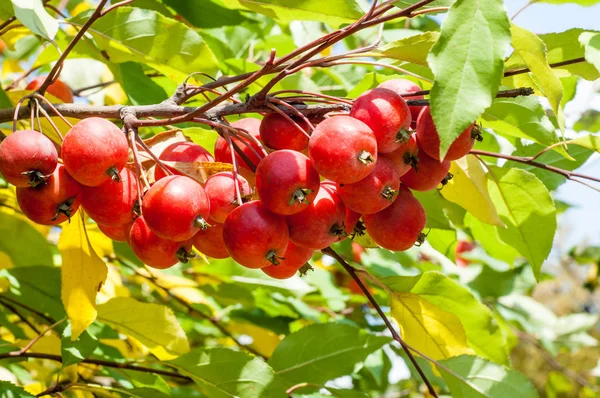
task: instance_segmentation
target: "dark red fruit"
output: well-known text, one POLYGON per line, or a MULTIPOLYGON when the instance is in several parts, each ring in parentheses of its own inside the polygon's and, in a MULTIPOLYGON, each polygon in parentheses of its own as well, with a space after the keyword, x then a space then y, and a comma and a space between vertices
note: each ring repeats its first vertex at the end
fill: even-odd
MULTIPOLYGON (((254 142, 249 142, 249 139, 243 138, 232 137, 232 140, 249 159, 254 166, 257 167, 262 157, 262 152, 259 146, 254 142)), ((260 140, 260 130, 259 132, 261 122, 259 119, 251 118, 243 118, 231 124, 233 127, 244 130, 257 140, 260 140)), ((226 163, 232 164, 232 160, 231 151, 226 140, 222 137, 219 137, 216 142, 215 145, 214 153, 216 161, 226 163)), ((242 157, 236 152, 235 155, 238 167, 247 168, 245 169, 251 170, 251 169, 242 157)))
POLYGON ((256 269, 279 264, 284 255, 289 242, 289 235, 285 217, 271 212, 259 200, 245 203, 233 210, 227 218, 224 224, 223 237, 228 251, 232 258, 243 266, 256 269))
POLYGON ((57 151, 52 141, 42 134, 32 130, 21 130, 13 133, 3 140, 0 144, 0 172, 4 177, 6 181, 18 187, 27 187, 36 186, 43 183, 47 177, 55 171, 57 164, 58 156, 57 151))
POLYGON ((226 247, 223 236, 223 225, 216 223, 211 225, 205 230, 200 230, 192 239, 193 244, 196 249, 207 256, 218 259, 230 257, 226 247))
MULTIPOLYGON (((233 172, 220 172, 213 175, 207 179, 204 185, 204 189, 210 200, 210 218, 217 223, 223 223, 231 211, 240 205, 237 199, 235 189, 234 176, 233 172)), ((245 178, 238 174, 237 178, 239 190, 243 200, 252 194, 252 190, 245 178)))
POLYGON ((403 251, 408 249, 414 245, 421 237, 422 231, 426 223, 426 217, 425 212, 421 204, 405 186, 401 186, 397 198, 393 204, 387 208, 377 213, 364 216, 364 222, 368 233, 375 242, 384 248, 396 251, 403 251))
POLYGON ((395 166, 397 172, 400 177, 407 173, 411 168, 417 165, 418 159, 418 145, 416 137, 416 134, 411 134, 408 140, 399 148, 392 152, 385 154, 381 154, 380 158, 386 158, 392 161, 395 166))
POLYGON ((271 265, 262 269, 263 272, 273 278, 280 279, 287 279, 295 275, 303 265, 307 263, 312 257, 314 250, 306 248, 298 247, 294 243, 290 242, 285 252, 284 257, 278 265, 271 265))
POLYGON ((129 234, 129 244, 137 257, 148 266, 159 269, 165 269, 170 267, 181 261, 185 263, 194 256, 191 252, 192 244, 190 240, 182 242, 177 242, 161 238, 154 233, 149 227, 143 217, 139 217, 134 222, 129 234))
POLYGON ((57 225, 69 219, 75 214, 80 205, 80 197, 81 187, 69 174, 63 165, 58 164, 53 174, 47 179, 45 184, 40 185, 34 188, 17 188, 16 195, 19 206, 25 215, 34 222, 45 225, 57 225))
POLYGON ((337 191, 347 208, 361 214, 371 214, 382 210, 391 205, 395 199, 400 185, 400 177, 396 171, 393 163, 389 160, 382 157, 377 162, 374 171, 363 179, 353 184, 338 184, 337 191))
POLYGON ((128 142, 122 131, 114 124, 107 120, 95 116, 81 121, 71 128, 65 137, 62 146, 62 157, 65 166, 73 178, 83 185, 90 186, 97 186, 111 179, 118 180, 118 173, 126 164, 128 157, 128 142))
POLYGON ((310 127, 305 120, 298 117, 290 117, 296 122, 297 126, 292 123, 283 116, 277 113, 270 113, 264 117, 260 125, 260 139, 267 147, 278 150, 287 149, 298 151, 303 151, 308 147, 310 127))
POLYGON ((324 177, 339 183, 351 183, 356 182, 364 178, 374 169, 377 158, 377 142, 375 136, 369 127, 359 120, 348 116, 336 116, 325 120, 318 125, 311 136, 308 149, 309 156, 314 168, 324 177))
POLYGON ((148 225, 157 236, 165 239, 182 242, 190 239, 200 230, 208 227, 207 221, 210 215, 210 204, 208 196, 200 184, 191 178, 184 176, 168 176, 156 182, 147 192, 143 201, 143 214, 148 225))
POLYGON ((362 215, 359 213, 353 211, 346 207, 346 215, 344 223, 345 227, 345 230, 346 234, 350 235, 355 232, 355 229, 359 222, 362 215))
POLYGON ((115 227, 132 222, 134 217, 134 208, 138 199, 138 182, 137 177, 134 172, 127 168, 123 168, 119 174, 120 181, 109 180, 97 187, 82 186, 81 203, 87 215, 99 224, 115 227))
MULTIPOLYGON (((420 148, 431 157, 440 161, 440 142, 439 135, 431 115, 430 107, 425 107, 420 114, 417 123, 416 133, 420 148)), ((449 161, 458 159, 464 156, 473 148, 477 134, 473 129, 473 124, 463 131, 459 137, 455 139, 448 150, 444 159, 449 161)))
POLYGON ((108 237, 113 240, 119 242, 127 242, 129 238, 129 235, 133 222, 117 226, 109 226, 98 224, 99 229, 108 237))
MULTIPOLYGON (((71 90, 67 84, 57 78, 51 85, 49 85, 46 91, 47 92, 65 103, 73 103, 74 99, 73 94, 71 90)), ((46 80, 46 76, 38 76, 33 80, 26 86, 26 90, 35 90, 39 89, 46 80)))
POLYGON ((472 251, 475 247, 474 243, 469 241, 460 240, 457 244, 455 251, 455 260, 456 264, 460 267, 464 267, 468 266, 471 262, 471 260, 467 259, 462 256, 462 253, 468 252, 472 251))
MULTIPOLYGON (((403 96, 403 94, 407 94, 417 92, 423 90, 418 85, 411 81, 406 79, 391 79, 382 83, 377 87, 389 89, 397 93, 398 95, 403 96)), ((421 106, 408 106, 411 113, 412 122, 411 124, 413 128, 416 128, 416 122, 419 114, 423 107, 421 106)), ((419 96, 409 96, 404 99, 411 100, 415 100, 424 99, 423 95, 419 96)))
POLYGON ((256 172, 256 188, 263 204, 271 211, 283 215, 294 214, 306 209, 316 196, 320 186, 320 176, 313 167, 309 158, 298 152, 290 150, 280 150, 272 153, 262 160, 256 172))
POLYGON ((316 250, 322 249, 338 241, 342 240, 347 236, 344 224, 346 213, 345 207, 334 186, 323 182, 313 202, 304 211, 288 216, 287 220, 289 228, 290 240, 294 243, 299 246, 316 250))
POLYGON ((439 162, 438 160, 432 158, 422 151, 419 151, 417 167, 411 169, 404 175, 400 179, 403 184, 412 189, 419 191, 428 191, 437 187, 447 176, 451 165, 450 161, 439 162))
MULTIPOLYGON (((214 162, 214 159, 210 152, 201 146, 191 142, 177 142, 172 144, 171 144, 164 149, 159 156, 159 160, 167 162, 214 162)), ((156 165, 154 174, 155 176, 155 180, 159 180, 167 175, 160 166, 156 165)), ((172 167, 166 166, 174 175, 185 175, 172 167)))
POLYGON ((409 108, 403 98, 393 91, 385 88, 376 88, 365 92, 356 99, 351 109, 350 116, 362 121, 368 126, 376 136, 378 152, 383 153, 388 153, 397 149, 407 140, 412 119, 409 108))

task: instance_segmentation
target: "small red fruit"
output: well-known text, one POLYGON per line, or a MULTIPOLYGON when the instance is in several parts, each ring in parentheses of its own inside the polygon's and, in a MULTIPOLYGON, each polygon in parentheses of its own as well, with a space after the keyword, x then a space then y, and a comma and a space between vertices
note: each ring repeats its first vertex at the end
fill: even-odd
POLYGON ((266 274, 276 279, 287 279, 295 275, 303 265, 307 263, 312 257, 314 250, 306 248, 298 247, 294 243, 290 242, 285 252, 284 257, 278 265, 271 265, 261 269, 266 274))
POLYGON ((40 185, 34 188, 17 188, 16 195, 19 206, 25 215, 34 222, 44 225, 57 225, 69 219, 75 214, 80 205, 80 197, 81 187, 69 174, 63 165, 58 164, 53 174, 47 179, 45 184, 40 185))
POLYGON ((412 118, 408 107, 404 99, 395 92, 385 88, 376 88, 365 92, 356 99, 351 109, 350 116, 362 121, 368 126, 376 136, 378 152, 383 153, 389 153, 399 148, 406 140, 408 136, 412 118))
POLYGON ((200 230, 192 239, 193 244, 196 249, 207 256, 218 259, 223 259, 229 257, 229 254, 226 247, 223 236, 223 225, 216 223, 211 225, 205 230, 200 230))
POLYGON ((355 242, 352 242, 352 244, 351 249, 352 247, 353 260, 358 263, 361 263, 362 259, 362 254, 366 252, 365 248, 359 244, 355 242))
POLYGON ((291 118, 298 125, 295 125, 283 116, 277 113, 270 113, 264 117, 260 125, 260 139, 267 147, 278 150, 283 149, 288 149, 298 151, 303 151, 307 148, 309 140, 308 135, 310 131, 310 126, 301 118, 292 116, 291 118))
MULTIPOLYGON (((73 94, 71 90, 68 85, 59 79, 56 79, 53 83, 49 85, 46 91, 55 97, 59 99, 65 103, 73 103, 74 99, 73 94)), ((26 86, 26 90, 35 90, 39 89, 46 80, 46 76, 39 76, 34 79, 26 86)))
POLYGON ((364 222, 368 233, 375 242, 384 248, 396 251, 403 251, 408 249, 414 245, 421 237, 421 233, 426 223, 426 214, 421 204, 405 186, 401 186, 395 202, 387 208, 377 213, 364 216, 364 222))
POLYGON ((120 242, 127 242, 129 238, 129 234, 133 224, 133 222, 129 222, 131 223, 124 224, 117 226, 109 226, 98 224, 98 228, 109 238, 115 241, 120 242))
POLYGON ((451 166, 450 161, 439 162, 438 160, 432 158, 423 152, 419 151, 417 166, 416 168, 412 168, 404 175, 400 179, 403 184, 412 189, 419 191, 428 191, 437 187, 443 180, 447 178, 450 167, 451 166))
MULTIPOLYGON (((406 79, 391 79, 382 83, 377 87, 389 89, 393 91, 399 95, 414 93, 422 90, 418 85, 411 81, 406 79)), ((416 122, 419 115, 423 107, 421 106, 408 106, 411 113, 412 121, 416 128, 416 122)), ((413 96, 407 97, 405 99, 414 100, 424 99, 423 95, 419 96, 413 96)))
POLYGON ((206 221, 210 215, 210 204, 208 196, 200 184, 187 176, 168 176, 156 182, 147 192, 143 201, 143 214, 147 224, 158 237, 179 242, 189 240, 201 229, 206 229, 208 225, 206 221))
POLYGON ((44 183, 45 179, 55 171, 57 164, 58 156, 57 151, 52 141, 42 134, 32 130, 17 131, 10 135, 0 143, 0 172, 8 182, 18 187, 34 187, 40 184, 44 183))
POLYGON ((361 214, 353 211, 347 207, 346 208, 346 215, 344 224, 345 226, 345 230, 346 234, 350 235, 355 232, 355 229, 359 221, 362 216, 361 214))
MULTIPOLYGON (((430 112, 430 107, 425 107, 420 114, 417 123, 416 133, 420 148, 431 157, 440 161, 440 142, 439 135, 430 112)), ((444 159, 449 161, 458 159, 466 155, 473 147, 477 136, 477 132, 473 131, 473 123, 468 128, 463 131, 460 136, 455 139, 448 150, 444 159)))
POLYGON ((288 216, 287 220, 289 228, 290 240, 297 245, 303 247, 318 250, 325 248, 334 243, 342 240, 347 236, 345 229, 344 223, 346 216, 346 209, 334 186, 326 183, 322 183, 318 193, 314 200, 306 209, 299 213, 288 216))
POLYGON ((385 154, 381 154, 380 158, 386 158, 392 161, 395 166, 397 172, 400 177, 404 175, 413 167, 417 166, 418 156, 418 145, 415 133, 411 134, 408 140, 399 148, 392 152, 385 154))
MULTIPOLYGON (((232 137, 232 140, 248 158, 255 167, 257 167, 262 157, 262 152, 260 147, 254 142, 250 142, 248 138, 244 138, 232 137)), ((260 140, 260 126, 261 122, 259 119, 251 118, 243 118, 231 124, 231 126, 245 131, 257 140, 260 140)), ((222 137, 219 137, 216 142, 215 145, 214 153, 216 161, 226 163, 232 164, 232 160, 231 151, 226 140, 222 137)), ((236 151, 235 156, 238 167, 247 168, 245 169, 251 170, 251 168, 240 155, 236 151)))
POLYGON ((62 146, 62 157, 65 166, 73 178, 83 185, 90 186, 97 186, 111 179, 118 180, 118 173, 126 164, 128 157, 128 142, 122 131, 114 124, 107 120, 95 116, 81 121, 71 128, 65 137, 62 146))
POLYGON ((114 227, 131 223, 134 217, 134 207, 138 199, 138 182, 137 177, 134 172, 127 168, 123 168, 119 174, 120 181, 109 180, 96 187, 82 186, 81 203, 87 215, 99 224, 114 227))
POLYGON ((400 184, 399 176, 393 164, 390 160, 380 157, 376 164, 375 169, 365 178, 353 184, 338 184, 337 191, 347 208, 361 214, 370 214, 375 213, 384 209, 392 204, 396 197, 400 184))
POLYGON ((460 254, 472 251, 475 247, 474 243, 469 241, 460 240, 457 244, 455 251, 455 260, 456 264, 460 267, 464 267, 468 266, 471 262, 471 260, 465 258, 460 254))
POLYGON ((188 259, 195 256, 191 252, 192 244, 190 240, 182 242, 177 242, 161 238, 154 233, 146 223, 144 217, 139 217, 134 222, 129 234, 129 243, 136 256, 143 262, 151 267, 159 269, 166 269, 180 262, 186 263, 188 259))
MULTIPOLYGON (((214 162, 214 159, 210 152, 201 146, 191 142, 176 142, 171 144, 164 149, 159 156, 159 160, 167 162, 214 162)), ((156 165, 154 174, 155 176, 155 180, 159 180, 167 175, 160 166, 156 165)), ((185 175, 172 167, 166 166, 174 175, 185 175)))
POLYGON ((356 182, 364 178, 374 169, 377 158, 377 144, 376 137, 368 126, 359 120, 348 116, 336 116, 325 120, 316 127, 309 141, 308 153, 314 168, 324 177, 339 183, 351 183, 356 182))
POLYGON ((272 212, 283 215, 295 214, 307 208, 316 196, 320 186, 320 176, 313 167, 309 158, 298 152, 290 150, 280 150, 270 154, 262 160, 256 172, 256 188, 263 204, 272 212))
MULTIPOLYGON (((237 200, 234 181, 235 181, 233 172, 220 172, 213 175, 207 179, 204 185, 204 189, 210 200, 210 218, 217 223, 223 223, 231 211, 240 205, 237 200)), ((238 174, 237 179, 240 194, 243 200, 252 194, 252 190, 245 178, 238 174)))
POLYGON ((289 235, 285 217, 271 212, 259 201, 251 201, 243 204, 232 211, 227 218, 224 224, 223 237, 228 251, 232 258, 240 264, 248 268, 261 268, 279 264, 284 255, 289 242, 289 235))

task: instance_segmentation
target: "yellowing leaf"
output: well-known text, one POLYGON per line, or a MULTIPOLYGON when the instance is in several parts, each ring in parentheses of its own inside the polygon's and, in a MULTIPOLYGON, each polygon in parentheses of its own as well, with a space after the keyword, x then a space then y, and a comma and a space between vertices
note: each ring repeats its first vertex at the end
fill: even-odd
MULTIPOLYGON (((5 269, 12 268, 14 265, 11 260, 10 256, 8 255, 4 252, 0 252, 0 269, 5 269)), ((3 290, 4 285, 3 282, 6 279, 0 279, 0 293, 1 293, 6 290, 3 290)), ((8 288, 9 284, 5 286, 8 288)))
POLYGON ((593 150, 600 153, 600 135, 585 135, 572 140, 567 141, 568 144, 572 144, 585 147, 589 149, 593 150))
MULTIPOLYGON (((57 355, 61 355, 61 342, 60 338, 53 334, 48 333, 37 341, 28 351, 29 352, 57 355)), ((31 339, 25 339, 21 340, 17 340, 16 343, 20 348, 24 348, 28 344, 31 342, 31 339)))
POLYGON ((127 287, 123 286, 121 274, 119 268, 115 266, 108 266, 108 276, 99 293, 97 299, 99 303, 104 303, 112 298, 117 297, 130 297, 130 292, 127 287))
POLYGON ((73 342, 96 318, 96 296, 107 276, 107 268, 105 263, 99 258, 91 244, 84 226, 84 213, 80 210, 79 214, 72 218, 70 223, 65 224, 58 243, 58 247, 62 255, 61 286, 61 295, 63 304, 72 325, 72 338, 73 342))
POLYGON ((18 28, 11 29, 2 34, 2 40, 12 52, 15 50, 15 43, 20 39, 26 36, 31 34, 31 31, 27 28, 23 26, 18 28))
POLYGON ((449 201, 457 204, 466 210, 480 220, 491 225, 504 226, 489 195, 487 176, 481 164, 475 156, 468 155, 451 163, 450 173, 454 176, 441 191, 442 196, 449 201))
MULTIPOLYGON (((152 272, 147 269, 138 269, 138 272, 144 276, 151 277, 162 287, 167 289, 171 294, 181 299, 189 304, 194 303, 200 303, 210 305, 204 293, 198 289, 198 284, 196 281, 186 278, 173 275, 169 275, 161 272, 152 272)), ((164 291, 161 289, 157 289, 157 292, 164 295, 164 291)))
POLYGON ((470 354, 474 352, 467 344, 465 332, 458 317, 449 312, 443 310, 417 295, 412 293, 391 292, 391 315, 399 324, 402 336, 406 343, 425 354, 435 359, 444 359, 463 354, 470 354))
POLYGON ((267 357, 271 357, 273 352, 280 342, 281 340, 277 334, 269 330, 250 323, 235 323, 228 327, 229 331, 239 335, 245 335, 249 336, 254 340, 250 346, 260 354, 267 357))
POLYGON ((161 360, 171 359, 189 351, 189 344, 186 336, 172 310, 163 305, 143 303, 129 297, 116 297, 105 303, 98 306, 98 320, 111 326, 122 333, 137 339, 151 351, 155 356, 161 360))

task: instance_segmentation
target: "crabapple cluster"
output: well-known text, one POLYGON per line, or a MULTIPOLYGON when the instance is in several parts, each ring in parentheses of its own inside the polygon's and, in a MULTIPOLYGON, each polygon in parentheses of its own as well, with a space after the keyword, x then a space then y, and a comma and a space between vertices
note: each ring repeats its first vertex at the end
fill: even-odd
POLYGON ((477 138, 476 130, 470 125, 452 145, 444 158, 440 159, 440 140, 428 107, 409 107, 401 94, 419 91, 419 87, 408 80, 394 79, 364 93, 355 100, 349 114, 326 117, 314 127, 305 117, 270 112, 263 119, 243 118, 231 124, 240 133, 218 138, 213 153, 193 142, 174 142, 155 155, 160 162, 155 166, 150 185, 144 188, 133 167, 128 166, 129 146, 124 132, 110 121, 94 117, 82 120, 71 128, 60 147, 39 132, 28 130, 14 132, 0 144, 0 171, 6 180, 17 187, 17 200, 24 214, 36 223, 54 225, 67 221, 81 206, 104 234, 117 241, 126 241, 141 261, 155 268, 167 268, 194 256, 193 248, 211 258, 232 258, 245 267, 259 269, 272 277, 281 279, 290 277, 303 267, 316 251, 366 230, 376 243, 389 250, 406 250, 423 239, 426 222, 425 210, 410 190, 424 191, 434 189, 447 179, 450 162, 467 154, 477 138), (201 183, 172 165, 181 162, 216 162, 235 164, 235 170, 217 172, 201 183))

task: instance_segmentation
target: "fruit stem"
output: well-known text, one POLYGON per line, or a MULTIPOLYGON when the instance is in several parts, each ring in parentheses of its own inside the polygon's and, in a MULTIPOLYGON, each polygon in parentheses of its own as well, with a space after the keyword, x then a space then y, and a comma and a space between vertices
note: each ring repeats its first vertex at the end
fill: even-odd
POLYGON ((391 202, 392 202, 398 193, 398 191, 391 188, 392 187, 387 186, 382 190, 381 195, 383 197, 391 202))
POLYGON ((70 220, 73 213, 72 206, 75 200, 77 195, 70 198, 69 198, 57 206, 57 211, 55 215, 52 219, 52 221, 58 220, 57 219, 61 216, 59 215, 64 214, 67 218, 67 219, 70 224, 70 220))
POLYGON ((309 204, 307 197, 309 195, 313 192, 313 190, 304 188, 298 188, 292 195, 289 202, 288 201, 288 206, 291 206, 295 204, 295 203, 302 204, 302 203, 309 204))
POLYGON ((401 128, 398 132, 396 136, 396 142, 403 143, 405 143, 409 141, 411 134, 407 129, 403 128, 401 128))
POLYGON ((187 263, 190 259, 196 257, 195 253, 191 252, 189 252, 183 247, 181 247, 176 253, 177 259, 182 263, 187 263))
POLYGON ((32 171, 27 171, 20 174, 25 175, 29 176, 29 186, 33 188, 37 187, 37 186, 46 184, 46 179, 50 177, 52 175, 45 175, 40 172, 41 171, 35 170, 30 170, 32 171))
POLYGON ((106 172, 111 178, 114 182, 121 182, 121 178, 119 174, 119 170, 114 166, 111 166, 106 172))
POLYGON ((304 276, 310 271, 314 271, 314 268, 307 262, 298 270, 300 275, 300 276, 304 276))
POLYGON ((358 156, 358 160, 364 164, 367 165, 371 163, 375 162, 375 160, 373 156, 370 152, 364 150, 360 152, 358 156))
POLYGON ((346 237, 347 233, 345 232, 345 228, 343 222, 341 226, 336 223, 334 224, 333 224, 329 230, 329 235, 338 237, 339 238, 346 237))
POLYGON ((277 256, 276 252, 273 250, 269 250, 265 256, 265 257, 270 263, 274 265, 278 265, 280 264, 280 260, 284 260, 285 258, 277 256))
POLYGON ((471 134, 471 138, 481 142, 483 141, 482 129, 481 125, 479 125, 475 124, 472 129, 471 134))
POLYGON ((199 214, 194 220, 194 226, 199 228, 203 230, 201 231, 206 231, 206 229, 210 226, 206 220, 201 216, 199 214))

